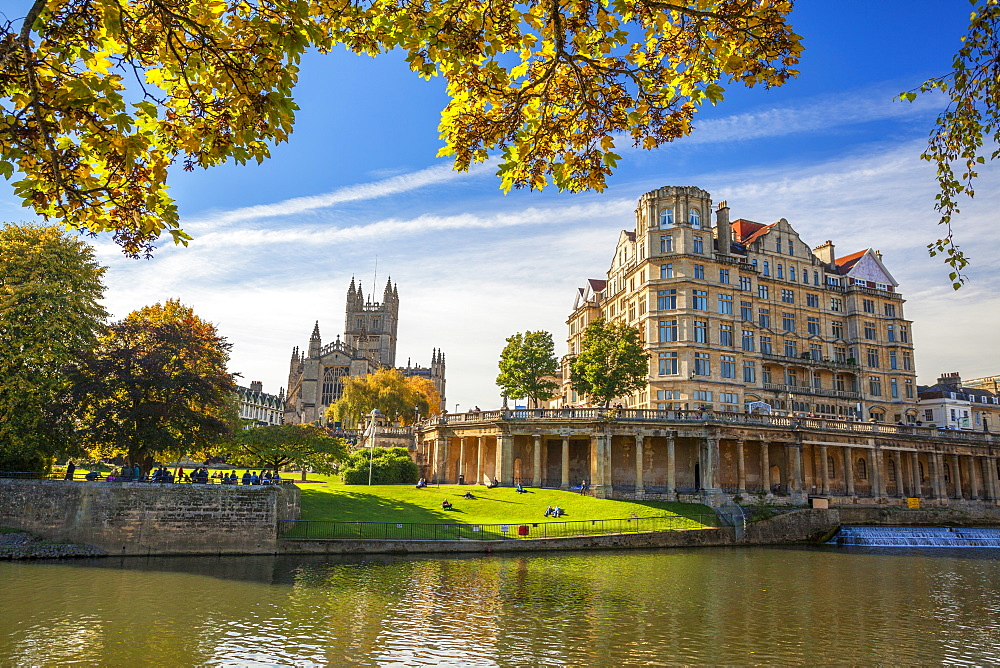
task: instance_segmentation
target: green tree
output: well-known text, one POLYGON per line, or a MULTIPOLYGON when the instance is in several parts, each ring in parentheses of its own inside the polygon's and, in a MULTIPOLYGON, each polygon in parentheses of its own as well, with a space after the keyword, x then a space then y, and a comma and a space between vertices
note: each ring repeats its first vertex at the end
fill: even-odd
POLYGON ((225 455, 228 463, 241 466, 257 466, 276 470, 293 465, 304 470, 309 468, 320 473, 333 473, 335 463, 346 457, 346 447, 343 439, 333 437, 321 426, 309 424, 285 424, 239 430, 231 439, 227 439, 216 452, 225 455))
POLYGON ((441 399, 432 382, 426 378, 404 376, 398 369, 381 369, 362 377, 344 378, 342 397, 336 402, 327 407, 327 421, 339 421, 351 426, 363 424, 365 416, 375 409, 379 409, 390 422, 400 421, 403 425, 412 424, 417 414, 423 418, 439 412, 441 399))
POLYGON ((371 480, 373 484, 390 484, 413 483, 417 482, 418 469, 406 448, 400 447, 387 448, 377 447, 372 449, 365 448, 354 451, 342 465, 341 472, 345 484, 367 484, 369 480, 369 458, 371 458, 371 480))
POLYGON ((65 367, 92 347, 107 315, 100 303, 104 289, 102 281, 105 270, 95 260, 92 248, 79 240, 68 238, 59 228, 9 225, 0 226, 0 470, 40 471, 44 469, 51 458, 76 454, 69 385, 65 367))
POLYGON ((638 329, 621 322, 608 322, 602 318, 592 322, 584 331, 580 352, 571 364, 571 381, 576 391, 607 407, 612 399, 618 398, 645 386, 650 372, 648 355, 643 348, 638 329))
POLYGON ((927 80, 918 89, 900 94, 902 99, 912 101, 921 93, 943 93, 948 101, 946 108, 938 116, 931 132, 928 147, 920 157, 935 164, 938 186, 935 208, 941 215, 939 223, 945 227, 945 236, 927 245, 931 256, 943 254, 945 263, 953 269, 949 276, 955 289, 959 289, 966 279, 962 272, 970 262, 954 240, 953 217, 960 212, 959 199, 963 194, 971 198, 975 195, 974 182, 988 155, 991 161, 1000 156, 1000 60, 1000 0, 970 0, 973 10, 967 35, 962 38, 961 47, 953 58, 951 70, 945 75, 927 80), (984 135, 990 139, 989 149, 984 150, 984 135), (954 170, 957 163, 961 176, 954 170))
POLYGON ((72 228, 112 232, 127 254, 149 253, 160 234, 170 233, 175 243, 187 243, 166 184, 169 167, 179 162, 186 169, 268 158, 271 145, 289 138, 297 108, 292 98, 302 54, 311 47, 325 53, 340 47, 371 56, 399 49, 417 76, 445 78, 450 99, 440 118, 441 155, 451 156, 460 171, 499 152, 502 188, 540 188, 551 182, 564 190, 601 189, 619 157, 613 150, 622 135, 646 150, 690 133, 697 108, 723 99, 723 84, 780 86, 795 74, 801 43, 787 22, 792 0, 585 0, 549 1, 381 0, 353 4, 330 0, 34 0, 23 20, 0 26, 0 175, 21 174, 13 186, 25 205, 72 228))
POLYGON ((523 334, 517 333, 507 338, 507 343, 500 355, 499 365, 500 373, 495 381, 505 396, 516 399, 527 397, 534 400, 536 407, 539 401, 551 398, 558 392, 559 384, 547 378, 557 375, 559 368, 554 352, 554 345, 551 333, 544 331, 528 331, 523 334))
POLYGON ((175 300, 142 308, 110 326, 93 349, 71 367, 80 419, 87 444, 95 454, 102 456, 125 455, 129 461, 149 466, 155 456, 177 457, 186 453, 203 452, 218 444, 231 430, 235 382, 227 367, 231 346, 212 324, 201 319, 188 307, 175 300))

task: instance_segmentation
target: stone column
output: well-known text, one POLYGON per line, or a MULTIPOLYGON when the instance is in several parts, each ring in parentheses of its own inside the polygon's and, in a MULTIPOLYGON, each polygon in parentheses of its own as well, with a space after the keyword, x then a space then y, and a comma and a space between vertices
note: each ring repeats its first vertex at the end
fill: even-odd
POLYGON ((830 491, 829 486, 828 453, 826 445, 821 445, 819 449, 820 456, 821 478, 821 493, 824 495, 828 495, 830 491))
POLYGON ((667 438, 667 494, 672 496, 676 491, 676 471, 675 448, 675 439, 672 431, 667 438))
POLYGON ((906 490, 903 484, 904 477, 903 474, 903 463, 902 459, 899 455, 899 450, 892 450, 892 463, 896 465, 896 496, 902 499, 906 497, 906 490))
POLYGON ((513 435, 509 434, 502 434, 498 436, 497 459, 496 471, 498 471, 498 477, 501 484, 509 485, 513 485, 513 435))
POLYGON ((969 455, 967 459, 970 482, 970 500, 979 500, 980 496, 977 477, 976 474, 976 457, 969 455))
POLYGON ((954 484, 954 493, 956 498, 960 500, 963 498, 963 495, 961 479, 961 467, 960 460, 958 455, 952 454, 951 459, 952 477, 954 484))
POLYGON ((846 495, 851 497, 855 496, 854 477, 854 468, 852 448, 848 446, 843 447, 844 467, 844 473, 846 488, 846 495))
POLYGON ((467 437, 460 437, 459 457, 456 469, 456 483, 463 479, 465 472, 465 465, 466 443, 467 437))
POLYGON ((911 474, 914 482, 913 497, 922 497, 922 485, 920 473, 919 458, 919 453, 915 452, 911 452, 911 474))
POLYGON ((940 500, 944 499, 946 495, 944 494, 945 484, 943 472, 943 462, 940 453, 930 453, 929 461, 933 462, 932 485, 932 493, 935 500, 940 500))
POLYGON ((638 433, 635 437, 635 493, 638 498, 642 498, 645 492, 644 487, 644 436, 638 433))
POLYGON ((441 438, 436 438, 434 444, 435 455, 434 459, 435 463, 434 466, 433 477, 436 482, 440 482, 444 477, 446 473, 446 459, 447 439, 441 438))
POLYGON ((541 435, 534 435, 533 454, 533 472, 532 485, 535 487, 541 487, 542 483, 542 447, 544 442, 541 435))
POLYGON ((483 481, 484 469, 483 464, 484 466, 483 450, 482 445, 483 437, 479 435, 476 439, 476 456, 477 460, 476 471, 476 483, 480 485, 483 481))
POLYGON ((568 490, 570 486, 569 475, 569 438, 564 436, 562 440, 561 461, 561 489, 568 490))
POLYGON ((798 494, 802 494, 803 488, 802 453, 802 446, 798 444, 787 444, 791 473, 791 492, 798 494))
POLYGON ((703 489, 709 493, 717 493, 721 491, 719 485, 718 473, 719 453, 719 438, 707 437, 703 446, 702 469, 701 481, 703 489))
POLYGON ((990 500, 996 500, 998 496, 996 469, 996 463, 994 458, 988 456, 982 458, 983 469, 984 473, 984 487, 990 500))
POLYGON ((881 499, 886 495, 885 490, 884 459, 884 452, 879 448, 873 446, 872 453, 872 472, 873 476, 872 483, 872 494, 875 499, 881 499))
POLYGON ((591 437, 591 487, 594 491, 595 498, 605 498, 611 483, 607 478, 607 459, 609 452, 608 442, 609 438, 606 434, 596 434, 591 437))
POLYGON ((737 449, 737 460, 738 494, 745 498, 747 493, 746 486, 746 475, 745 456, 744 441, 740 439, 736 441, 737 449))
POLYGON ((770 473, 769 448, 769 442, 765 441, 761 441, 761 460, 762 482, 763 490, 766 495, 770 496, 771 492, 770 473))

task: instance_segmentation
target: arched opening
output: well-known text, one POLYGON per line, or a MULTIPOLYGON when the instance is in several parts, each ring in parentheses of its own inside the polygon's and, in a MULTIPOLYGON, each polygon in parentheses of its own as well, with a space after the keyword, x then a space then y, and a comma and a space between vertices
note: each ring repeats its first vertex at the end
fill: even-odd
POLYGON ((887 471, 888 481, 892 483, 896 483, 896 470, 894 461, 890 458, 887 462, 887 471))
POLYGON ((776 465, 772 465, 770 471, 770 484, 772 487, 776 485, 780 486, 781 482, 781 477, 780 468, 776 465))
POLYGON ((920 481, 923 482, 926 480, 924 467, 923 462, 918 462, 919 478, 920 481))
POLYGON ((689 215, 689 219, 690 223, 693 228, 701 228, 701 220, 700 211, 695 208, 691 208, 689 215))
POLYGON ((659 225, 662 227, 672 226, 674 223, 673 208, 665 208, 660 211, 659 221, 659 225))
POLYGON ((863 480, 867 480, 867 461, 863 458, 858 458, 856 465, 856 471, 858 479, 863 480))
POLYGON ((948 463, 944 463, 943 470, 945 484, 950 482, 950 467, 948 463))
POLYGON ((694 466, 694 472, 695 490, 701 490, 702 488, 701 480, 700 463, 696 462, 694 466))
POLYGON ((514 475, 514 483, 522 483, 522 458, 515 458, 513 463, 514 475))
POLYGON ((836 472, 835 461, 832 456, 827 456, 827 474, 828 478, 832 479, 836 477, 836 472))

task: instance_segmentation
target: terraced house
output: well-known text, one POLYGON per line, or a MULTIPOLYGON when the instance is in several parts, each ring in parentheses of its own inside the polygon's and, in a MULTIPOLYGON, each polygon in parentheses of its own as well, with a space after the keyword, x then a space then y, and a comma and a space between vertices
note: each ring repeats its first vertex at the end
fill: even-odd
POLYGON ((584 328, 598 316, 638 326, 651 358, 648 387, 620 400, 629 408, 739 412, 750 410, 910 424, 918 419, 911 321, 905 318, 903 298, 879 251, 868 248, 838 257, 832 240, 810 247, 785 218, 768 225, 740 218, 732 221, 726 201, 714 206, 709 193, 697 187, 662 187, 639 198, 634 230, 622 230, 605 278, 591 279, 578 291, 568 323, 568 353, 563 362, 563 405, 583 405, 569 383, 569 363, 578 351, 584 328))

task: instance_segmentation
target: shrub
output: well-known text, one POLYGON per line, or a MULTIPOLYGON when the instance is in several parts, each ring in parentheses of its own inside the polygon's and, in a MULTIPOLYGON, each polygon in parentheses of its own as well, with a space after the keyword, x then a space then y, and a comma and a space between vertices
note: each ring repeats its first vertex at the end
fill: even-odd
POLYGON ((371 484, 385 484, 416 483, 418 475, 418 468, 411 458, 407 449, 402 447, 387 448, 361 449, 352 453, 341 465, 341 471, 344 483, 354 485, 367 484, 369 480, 369 457, 371 457, 371 484))

